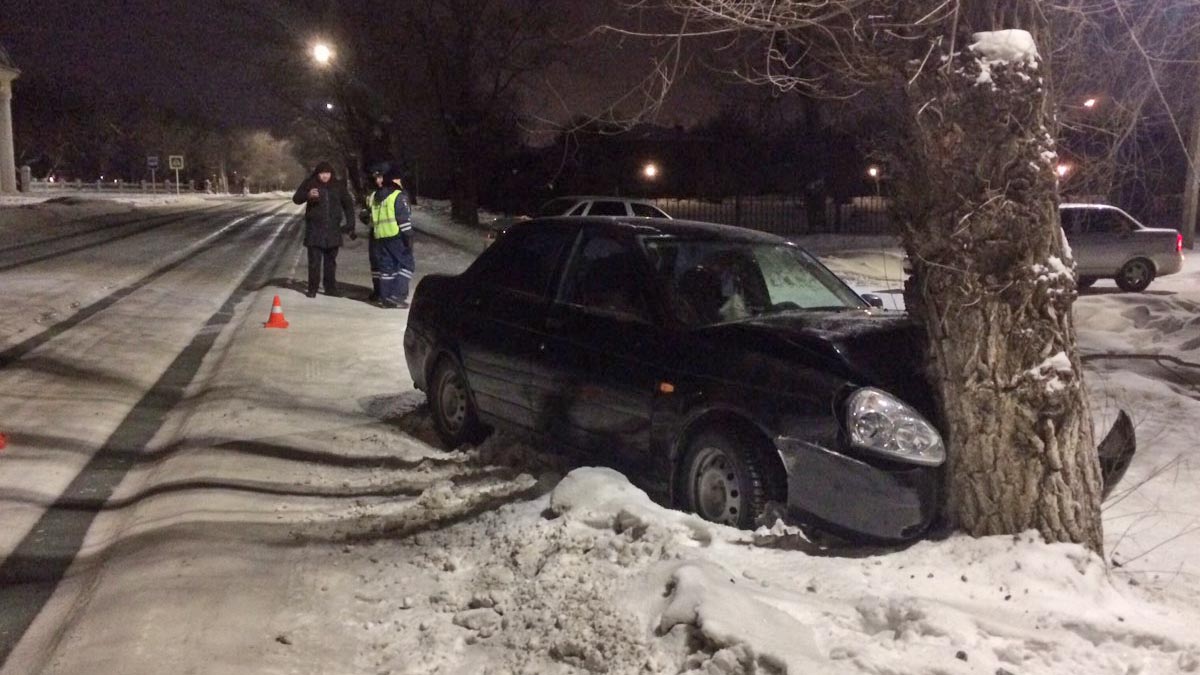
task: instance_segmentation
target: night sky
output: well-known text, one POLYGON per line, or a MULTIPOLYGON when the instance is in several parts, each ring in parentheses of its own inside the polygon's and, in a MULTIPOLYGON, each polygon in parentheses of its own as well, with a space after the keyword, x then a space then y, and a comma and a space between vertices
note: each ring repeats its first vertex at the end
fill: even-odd
MULTIPOLYGON (((237 125, 271 125, 279 113, 278 104, 256 83, 253 71, 239 66, 240 61, 255 58, 253 46, 239 36, 238 23, 242 18, 217 10, 221 2, 162 2, 154 0, 105 0, 101 2, 69 2, 38 0, 3 0, 0 18, 0 40, 24 75, 52 78, 71 87, 75 81, 91 81, 123 97, 169 107, 237 125)), ((14 94, 19 96, 20 80, 14 94)))
MULTIPOLYGON (((165 3, 160 0, 106 0, 102 2, 65 2, 58 0, 1 0, 0 7, 0 41, 26 75, 53 79, 70 88, 77 81, 91 81, 124 98, 200 115, 228 126, 271 127, 284 120, 286 110, 260 82, 257 68, 265 57, 244 17, 227 9, 229 0, 197 0, 165 3)), ((592 39, 584 41, 548 77, 574 110, 565 110, 542 91, 529 94, 529 105, 553 117, 566 118, 573 112, 591 112, 606 105, 616 94, 639 80, 649 67, 649 48, 637 42, 592 39)), ((694 82, 682 85, 660 122, 689 124, 709 114, 717 104, 694 82)), ((594 23, 619 19, 617 4, 589 0, 585 2, 561 2, 563 10, 583 33, 594 23)), ((287 25, 294 18, 284 8, 276 13, 277 20, 287 25)), ((297 46, 310 40, 297 29, 297 46)), ((299 48, 297 67, 307 66, 299 48)), ((15 95, 21 95, 18 80, 15 95)))

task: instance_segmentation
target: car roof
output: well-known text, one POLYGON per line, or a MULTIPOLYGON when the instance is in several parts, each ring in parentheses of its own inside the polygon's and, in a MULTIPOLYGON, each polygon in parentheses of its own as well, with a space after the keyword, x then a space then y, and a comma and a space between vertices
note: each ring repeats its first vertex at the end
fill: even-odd
POLYGON ((785 239, 775 235, 739 227, 690 220, 645 218, 625 216, 555 216, 535 219, 514 225, 514 227, 536 227, 536 223, 575 224, 588 224, 636 235, 663 236, 673 236, 754 243, 771 244, 779 244, 788 243, 785 239))
POLYGON ((653 201, 648 199, 605 195, 565 195, 548 199, 545 203, 561 200, 588 201, 595 201, 599 200, 649 204, 653 206, 653 201))

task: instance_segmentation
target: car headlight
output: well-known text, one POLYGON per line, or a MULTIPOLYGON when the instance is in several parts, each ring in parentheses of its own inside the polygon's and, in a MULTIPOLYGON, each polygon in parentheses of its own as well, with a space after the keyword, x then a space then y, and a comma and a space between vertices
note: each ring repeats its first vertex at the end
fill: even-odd
POLYGON ((847 401, 846 425, 851 443, 857 447, 884 455, 894 459, 915 464, 933 466, 942 464, 945 460, 945 450, 940 433, 915 410, 890 394, 874 388, 866 387, 854 392, 847 401))

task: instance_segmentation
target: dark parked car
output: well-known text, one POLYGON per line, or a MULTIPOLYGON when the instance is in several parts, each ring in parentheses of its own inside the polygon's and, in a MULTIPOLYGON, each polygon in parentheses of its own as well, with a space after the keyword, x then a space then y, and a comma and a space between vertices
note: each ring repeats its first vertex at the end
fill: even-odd
POLYGON ((403 345, 416 388, 427 392, 437 432, 450 446, 479 438, 483 424, 513 426, 668 479, 674 503, 712 521, 752 528, 759 516, 778 505, 793 519, 852 538, 893 541, 921 535, 936 515, 945 450, 932 423, 933 399, 920 372, 922 333, 905 315, 875 309, 803 249, 774 236, 736 228, 675 220, 576 217, 540 219, 514 225, 461 276, 425 276, 416 289, 403 345))

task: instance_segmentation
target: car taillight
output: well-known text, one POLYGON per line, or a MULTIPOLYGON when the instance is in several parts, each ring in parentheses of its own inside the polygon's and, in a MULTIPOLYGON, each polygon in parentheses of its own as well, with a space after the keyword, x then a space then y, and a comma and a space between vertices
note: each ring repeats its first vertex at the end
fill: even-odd
POLYGON ((1176 252, 1182 254, 1183 248, 1183 238, 1181 233, 1177 233, 1177 241, 1176 252))

